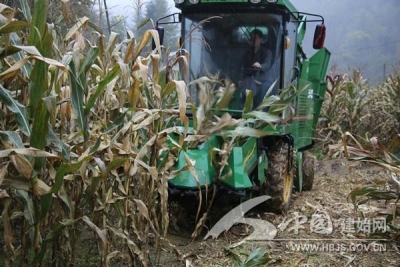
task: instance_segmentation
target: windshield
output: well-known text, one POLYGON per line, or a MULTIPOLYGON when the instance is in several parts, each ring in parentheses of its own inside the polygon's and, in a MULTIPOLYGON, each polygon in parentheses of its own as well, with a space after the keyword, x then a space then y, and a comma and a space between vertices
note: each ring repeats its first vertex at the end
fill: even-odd
MULTIPOLYGON (((242 109, 245 95, 245 89, 253 91, 254 102, 253 106, 258 105, 272 84, 276 81, 276 89, 279 87, 282 44, 282 16, 274 14, 256 13, 231 13, 204 13, 186 14, 183 23, 184 48, 190 52, 189 66, 190 70, 190 81, 205 76, 217 76, 221 79, 228 79, 237 85, 234 100, 229 108, 238 110, 242 109)), ((190 91, 192 101, 196 101, 196 86, 191 86, 190 91)), ((272 89, 273 94, 277 91, 272 89)))

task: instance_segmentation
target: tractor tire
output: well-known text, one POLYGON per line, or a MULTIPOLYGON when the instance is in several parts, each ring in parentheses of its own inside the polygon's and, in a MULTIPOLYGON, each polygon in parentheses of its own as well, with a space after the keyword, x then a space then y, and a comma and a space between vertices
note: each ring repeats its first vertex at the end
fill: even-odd
MULTIPOLYGON (((302 172, 303 179, 303 183, 301 187, 301 191, 308 191, 312 190, 314 179, 315 171, 316 159, 311 153, 307 152, 301 152, 303 153, 302 172)), ((295 181, 295 189, 300 192, 300 182, 297 178, 298 174, 297 173, 297 169, 296 167, 295 174, 296 174, 295 181)))
POLYGON ((265 172, 266 179, 264 193, 272 198, 266 204, 268 205, 268 209, 274 212, 281 213, 289 209, 292 196, 294 172, 293 163, 294 165, 293 151, 290 152, 290 157, 288 160, 288 144, 282 141, 278 141, 273 147, 269 147, 267 154, 268 158, 268 168, 265 172))

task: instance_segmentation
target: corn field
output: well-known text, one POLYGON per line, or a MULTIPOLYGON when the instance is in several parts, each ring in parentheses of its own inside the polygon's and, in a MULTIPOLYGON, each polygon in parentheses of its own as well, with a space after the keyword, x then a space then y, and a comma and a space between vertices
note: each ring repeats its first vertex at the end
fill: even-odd
MULTIPOLYGON (((243 138, 269 134, 257 129, 280 121, 282 112, 293 113, 288 106, 295 96, 284 89, 280 96, 269 97, 253 111, 251 92, 246 100, 243 119, 236 119, 222 112, 228 105, 235 91, 235 86, 227 80, 222 82, 216 77, 203 77, 191 82, 173 78, 171 70, 174 65, 182 65, 181 74, 187 73, 187 54, 177 54, 173 60, 167 61, 168 49, 160 45, 157 31, 148 29, 140 39, 128 31, 126 38, 112 32, 108 37, 86 17, 72 18, 64 11, 65 20, 69 28, 46 23, 46 13, 49 8, 47 0, 36 0, 32 15, 27 0, 21 0, 23 20, 15 19, 15 10, 0 3, 0 41, 2 45, 0 56, 0 179, 1 232, 4 247, 2 259, 6 266, 75 266, 154 266, 160 263, 161 249, 170 250, 180 261, 186 257, 167 238, 170 221, 168 202, 168 180, 176 176, 178 172, 189 170, 195 178, 196 173, 189 157, 184 153, 186 165, 182 170, 173 168, 179 153, 198 144, 217 132, 223 132, 224 147, 211 149, 217 174, 222 176, 231 148, 243 138), (198 87, 198 105, 187 102, 189 85, 198 87), (193 115, 192 132, 188 132, 188 112, 193 115), (259 112, 267 106, 271 106, 268 112, 259 112), (156 49, 150 48, 153 39, 156 49)), ((345 131, 357 134, 368 132, 371 136, 380 133, 386 143, 399 132, 400 98, 399 76, 391 76, 377 88, 370 88, 360 74, 355 72, 353 76, 332 76, 318 131, 325 145, 340 139, 345 131)), ((208 212, 200 215, 200 205, 197 211, 198 223, 192 237, 197 236, 208 212)), ((212 198, 200 200, 207 204, 212 205, 212 198)), ((289 121, 291 116, 282 116, 289 121)))
POLYGON ((400 75, 399 70, 395 70, 393 74, 387 77, 385 81, 376 86, 369 86, 366 79, 364 79, 359 71, 353 71, 352 75, 336 75, 328 76, 328 88, 317 132, 320 136, 319 143, 325 153, 332 157, 343 157, 361 164, 377 166, 386 172, 379 181, 374 183, 368 182, 366 186, 361 186, 354 189, 349 193, 348 200, 353 204, 355 212, 366 218, 383 218, 387 224, 386 231, 373 234, 370 238, 388 238, 398 243, 400 228, 399 216, 400 180, 400 161, 398 155, 400 148, 400 106, 399 102, 400 96, 400 75), (372 214, 367 214, 362 209, 367 205, 375 209, 372 214))
POLYGON ((169 222, 167 211, 167 189, 169 157, 165 156, 164 163, 155 160, 166 139, 166 134, 173 131, 176 122, 185 119, 185 87, 182 81, 160 84, 158 65, 161 56, 154 54, 144 57, 138 56, 152 37, 157 41, 158 35, 152 31, 148 31, 140 42, 131 37, 118 44, 118 35, 111 34, 108 39, 84 16, 61 39, 46 21, 47 1, 37 1, 31 22, 13 21, 13 10, 2 5, 3 25, 1 29, 3 47, 0 95, 2 100, 1 111, 1 168, 0 183, 3 189, 1 201, 3 208, 2 216, 7 267, 16 259, 23 266, 42 265, 73 266, 82 255, 82 245, 94 246, 96 266, 106 266, 115 261, 147 266, 149 261, 146 254, 150 240, 158 245, 164 242, 169 222), (147 78, 149 70, 147 60, 153 66, 151 82, 147 78), (25 41, 20 37, 28 27, 30 33, 25 41), (172 103, 179 103, 179 109, 172 107, 172 103))
POLYGON ((397 143, 392 143, 393 140, 397 140, 397 136, 400 131, 400 106, 399 102, 400 96, 400 74, 396 69, 392 75, 387 77, 385 81, 376 86, 369 86, 367 80, 363 78, 361 72, 355 71, 351 74, 346 74, 338 75, 333 68, 332 74, 328 76, 328 87, 320 117, 317 132, 319 147, 325 154, 329 152, 329 145, 335 144, 341 140, 343 135, 347 131, 358 137, 369 139, 371 137, 378 136, 381 142, 394 150, 397 143))
POLYGON ((1 21, 0 30, 1 53, 0 72, 0 200, 4 251, 3 256, 6 266, 73 266, 83 264, 90 266, 112 266, 116 264, 131 266, 153 266, 159 263, 161 248, 171 251, 180 259, 185 258, 167 238, 169 224, 168 201, 168 180, 180 171, 188 170, 195 176, 194 168, 186 154, 186 168, 178 170, 172 168, 179 152, 197 144, 215 132, 226 130, 226 146, 212 151, 219 158, 213 163, 219 171, 225 166, 230 147, 243 137, 266 135, 260 130, 248 127, 249 123, 261 126, 278 121, 293 96, 285 99, 277 97, 266 99, 265 103, 274 104, 270 114, 252 111, 251 104, 244 106, 248 112, 245 119, 234 119, 227 114, 217 116, 229 103, 236 87, 228 81, 222 83, 214 77, 203 77, 190 83, 199 87, 199 106, 188 103, 187 82, 171 79, 171 67, 177 64, 185 65, 187 55, 178 54, 172 62, 165 61, 169 51, 160 45, 157 30, 148 30, 139 41, 130 31, 125 39, 112 32, 108 37, 86 17, 80 17, 67 31, 46 22, 47 0, 36 0, 32 17, 27 0, 20 2, 25 21, 14 19, 15 10, 0 4, 1 21), (194 114, 193 132, 189 134, 187 112, 194 114), (156 46, 153 51, 149 48, 153 39, 156 46), (216 113, 209 112, 212 106, 216 113))

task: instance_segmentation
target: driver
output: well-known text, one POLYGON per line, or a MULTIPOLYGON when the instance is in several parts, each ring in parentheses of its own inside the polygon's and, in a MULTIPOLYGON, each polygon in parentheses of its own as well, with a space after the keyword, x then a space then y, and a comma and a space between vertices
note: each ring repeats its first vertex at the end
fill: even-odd
POLYGON ((254 106, 258 106, 261 102, 272 83, 272 82, 268 80, 268 72, 271 67, 272 63, 272 54, 271 50, 261 45, 263 34, 260 29, 256 29, 251 32, 250 36, 251 46, 249 50, 245 54, 243 60, 244 74, 241 85, 244 89, 249 89, 253 91, 254 106))

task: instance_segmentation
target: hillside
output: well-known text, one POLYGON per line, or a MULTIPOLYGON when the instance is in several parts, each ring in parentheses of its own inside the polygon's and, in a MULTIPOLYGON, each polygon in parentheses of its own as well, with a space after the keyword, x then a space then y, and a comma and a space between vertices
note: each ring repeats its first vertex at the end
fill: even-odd
MULTIPOLYGON (((350 69, 360 69, 365 77, 373 84, 381 82, 384 75, 392 72, 394 66, 399 66, 400 62, 400 28, 396 25, 400 25, 400 6, 397 0, 384 1, 360 0, 350 1, 346 0, 328 1, 309 0, 305 2, 301 0, 292 0, 293 4, 298 7, 300 11, 320 14, 324 16, 327 29, 327 34, 326 45, 332 53, 331 66, 336 65, 342 73, 346 72, 350 69)), ((308 35, 313 33, 313 27, 309 27, 308 35)), ((311 45, 306 45, 306 47, 311 47, 311 45)), ((307 53, 311 54, 311 49, 307 53)))

